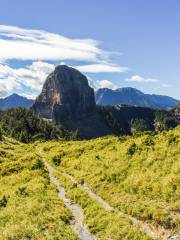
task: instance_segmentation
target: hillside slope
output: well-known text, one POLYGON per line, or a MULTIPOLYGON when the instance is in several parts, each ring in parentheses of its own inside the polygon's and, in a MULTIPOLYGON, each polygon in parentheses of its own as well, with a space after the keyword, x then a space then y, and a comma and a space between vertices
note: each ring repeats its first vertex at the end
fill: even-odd
POLYGON ((85 217, 90 230, 100 236, 104 239, 108 236, 112 239, 117 239, 118 231, 114 229, 116 225, 112 219, 114 225, 113 230, 108 226, 100 224, 98 220, 99 212, 98 208, 93 210, 93 216, 90 213, 93 209, 82 201, 89 201, 83 192, 79 192, 77 184, 72 184, 67 175, 63 176, 62 172, 71 176, 79 183, 89 187, 95 193, 115 209, 122 212, 127 215, 141 221, 141 224, 145 223, 153 229, 158 239, 167 239, 167 235, 172 235, 178 232, 180 221, 179 207, 180 191, 180 126, 176 129, 156 135, 152 133, 137 134, 132 137, 124 137, 120 138, 114 137, 106 137, 88 141, 58 142, 47 142, 38 146, 44 150, 44 155, 47 161, 59 170, 59 178, 64 184, 67 190, 70 188, 69 196, 83 207, 85 212, 90 214, 85 217), (112 230, 110 236, 106 234, 108 228, 108 234, 112 230))
MULTIPOLYGON (((81 208, 81 203, 73 204, 72 197, 63 187, 65 182, 59 181, 52 176, 53 172, 48 174, 49 170, 39 150, 42 147, 40 143, 32 144, 22 144, 9 138, 5 138, 0 143, 0 231, 0 240, 7 240, 14 239, 23 240, 27 239, 40 240, 58 239, 67 240, 75 240, 79 239, 86 240, 94 240, 98 239, 105 240, 104 236, 115 236, 113 240, 123 239, 128 240, 133 239, 152 240, 145 233, 141 232, 137 225, 132 228, 132 224, 126 216, 118 216, 116 213, 103 210, 97 203, 89 200, 89 204, 95 208, 92 212, 94 214, 98 210, 101 218, 97 226, 93 221, 93 217, 91 220, 92 227, 90 229, 91 233, 98 235, 100 225, 102 225, 101 235, 97 238, 89 233, 87 238, 88 229, 85 224, 86 222, 86 213, 81 208), (116 225, 112 227, 112 220, 118 221, 116 225), (108 224, 107 231, 103 228, 108 224), (84 228, 86 233, 84 236, 84 228), (116 231, 115 235, 112 231, 116 231)), ((81 201, 87 204, 87 197, 83 196, 81 201)))
POLYGON ((38 142, 31 144, 22 144, 7 138, 0 142, 0 239, 6 240, 13 239, 23 240, 28 239, 38 240, 43 239, 61 239, 66 240, 77 239, 80 232, 83 240, 102 240, 106 239, 121 240, 150 240, 154 239, 167 240, 169 236, 179 234, 180 216, 179 208, 180 200, 180 126, 172 130, 158 134, 152 133, 138 133, 133 136, 120 137, 109 136, 87 141, 72 141, 56 140, 44 142, 38 142), (83 233, 83 228, 89 232, 88 239, 83 233), (54 189, 58 189, 59 193, 54 189))
POLYGON ((77 240, 77 236, 76 236, 67 222, 69 222, 72 217, 70 212, 59 199, 57 193, 56 188, 50 183, 47 171, 40 158, 35 153, 33 146, 22 144, 10 139, 4 139, 4 141, 0 143, 0 216, 0 240, 20 240, 31 239, 35 240, 50 239, 64 239, 77 240))
POLYGON ((48 140, 52 139, 63 138, 70 138, 72 134, 71 134, 66 131, 60 126, 56 126, 49 121, 45 120, 38 115, 34 113, 31 109, 19 108, 13 108, 15 109, 0 110, 0 132, 4 132, 5 134, 14 138, 22 142, 26 143, 40 139, 48 140))

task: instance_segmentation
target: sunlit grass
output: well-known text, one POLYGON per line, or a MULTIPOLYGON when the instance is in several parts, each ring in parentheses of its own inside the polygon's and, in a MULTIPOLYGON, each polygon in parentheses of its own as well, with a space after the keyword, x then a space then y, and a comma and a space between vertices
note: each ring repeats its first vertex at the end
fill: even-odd
POLYGON ((132 137, 129 136, 120 138, 111 136, 88 141, 75 141, 67 142, 63 141, 55 142, 48 142, 39 146, 43 147, 49 161, 61 170, 73 175, 80 182, 84 182, 103 198, 107 200, 110 204, 125 213, 144 221, 148 221, 156 225, 160 225, 175 232, 176 232, 179 226, 180 198, 180 127, 177 127, 176 129, 158 134, 151 133, 137 134, 132 137))
POLYGON ((36 154, 31 145, 22 145, 12 140, 7 140, 0 144, 0 220, 0 239, 4 240, 39 239, 37 240, 48 239, 70 239, 74 240, 77 239, 74 233, 68 223, 72 216, 70 212, 64 206, 57 196, 57 192, 53 185, 50 184, 48 174, 42 162, 36 154))
POLYGON ((56 189, 50 182, 47 170, 44 165, 39 150, 43 150, 45 159, 51 163, 54 167, 61 171, 56 175, 67 192, 67 196, 82 207, 84 211, 85 222, 92 233, 98 236, 100 240, 109 239, 118 240, 122 239, 133 240, 144 240, 149 239, 140 229, 133 225, 128 216, 132 216, 138 219, 171 230, 173 234, 178 232, 180 220, 180 126, 175 129, 158 134, 150 133, 144 133, 120 138, 112 136, 86 141, 60 141, 37 142, 33 144, 22 144, 12 139, 6 139, 0 143, 0 239, 4 240, 45 239, 55 240, 63 239, 72 240, 77 239, 69 223, 72 216, 70 212, 59 198, 56 189), (67 178, 60 173, 66 172, 76 178, 79 183, 85 183, 96 193, 117 210, 112 211, 107 211, 96 201, 74 184, 67 178), (124 213, 122 216, 118 214, 118 210, 124 213))

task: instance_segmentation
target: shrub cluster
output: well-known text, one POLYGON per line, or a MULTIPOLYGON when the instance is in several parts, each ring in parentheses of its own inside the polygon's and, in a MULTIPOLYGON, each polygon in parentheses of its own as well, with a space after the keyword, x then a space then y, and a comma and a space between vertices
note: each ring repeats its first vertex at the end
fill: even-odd
POLYGON ((57 139, 61 138, 68 139, 72 137, 72 138, 76 137, 74 135, 68 132, 61 126, 56 126, 49 121, 45 120, 38 115, 34 113, 31 109, 19 108, 14 108, 16 109, 11 109, 0 111, 0 139, 2 139, 2 135, 3 133, 16 139, 22 142, 26 143, 40 139, 45 139, 43 140, 52 139, 57 139))

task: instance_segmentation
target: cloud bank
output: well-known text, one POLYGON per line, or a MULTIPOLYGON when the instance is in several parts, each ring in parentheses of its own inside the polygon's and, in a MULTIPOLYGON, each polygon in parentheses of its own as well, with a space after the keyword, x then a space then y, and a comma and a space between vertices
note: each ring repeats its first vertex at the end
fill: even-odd
POLYGON ((92 61, 95 61, 107 58, 109 53, 104 51, 98 47, 100 42, 92 39, 75 39, 67 38, 61 35, 52 33, 46 31, 40 30, 26 29, 13 26, 0 25, 0 61, 8 60, 12 59, 25 60, 45 60, 45 61, 49 60, 53 61, 64 60, 92 61))
POLYGON ((106 88, 113 89, 113 90, 118 88, 119 87, 112 82, 108 80, 101 80, 99 81, 98 82, 98 88, 106 88))
MULTIPOLYGON (((48 74, 53 71, 55 64, 65 61, 70 61, 74 64, 71 66, 76 68, 83 73, 120 73, 128 71, 128 67, 120 66, 116 64, 110 63, 110 59, 111 53, 100 48, 100 42, 93 39, 78 39, 68 38, 61 35, 41 30, 27 29, 14 26, 0 25, 0 97, 3 97, 14 92, 15 91, 23 95, 35 97, 39 93, 48 74), (12 67, 6 64, 12 60, 21 62, 23 67, 12 67), (81 61, 83 65, 76 65, 77 61, 81 61), (25 65, 25 61, 29 61, 29 65, 25 65)), ((100 81, 94 81, 94 85, 97 87, 109 87, 113 88, 113 84, 107 80, 100 81)))
POLYGON ((0 96, 3 97, 14 92, 15 91, 25 92, 27 91, 27 93, 24 93, 24 95, 29 95, 28 92, 31 92, 32 92, 32 98, 33 98, 39 93, 41 89, 45 79, 47 76, 54 68, 53 64, 49 64, 44 62, 36 61, 38 62, 34 62, 30 65, 24 68, 12 68, 6 65, 0 64, 0 96), (23 88, 28 89, 25 91, 23 88))
POLYGON ((160 81, 158 79, 150 78, 145 78, 139 75, 134 75, 131 77, 124 80, 128 82, 132 82, 147 83, 155 83, 160 81))
POLYGON ((89 73, 106 73, 115 72, 113 73, 117 72, 121 73, 129 71, 128 70, 128 68, 126 67, 119 66, 115 64, 105 63, 98 63, 96 64, 84 65, 80 66, 76 66, 77 69, 82 72, 89 73))

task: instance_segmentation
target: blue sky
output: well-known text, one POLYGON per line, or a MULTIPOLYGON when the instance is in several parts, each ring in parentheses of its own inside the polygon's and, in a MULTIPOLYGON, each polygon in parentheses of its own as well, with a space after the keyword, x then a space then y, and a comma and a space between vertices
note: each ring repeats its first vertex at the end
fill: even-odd
POLYGON ((169 95, 180 99, 180 0, 113 0, 109 1, 101 0, 97 1, 93 0, 89 1, 79 0, 53 0, 49 1, 35 0, 28 1, 20 0, 1 0, 0 29, 0 97, 16 92, 23 95, 35 97, 39 92, 48 73, 53 70, 55 65, 64 63, 76 67, 84 73, 96 87, 108 87, 112 88, 130 86, 135 87, 145 92, 169 95))

